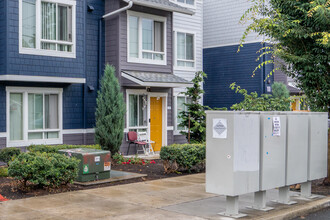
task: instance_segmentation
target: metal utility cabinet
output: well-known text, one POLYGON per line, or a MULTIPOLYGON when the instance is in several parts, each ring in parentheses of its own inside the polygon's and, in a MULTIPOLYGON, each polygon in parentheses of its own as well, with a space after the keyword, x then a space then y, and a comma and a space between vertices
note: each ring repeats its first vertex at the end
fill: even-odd
POLYGON ((59 153, 62 153, 70 157, 74 157, 80 160, 79 167, 79 172, 76 181, 81 182, 85 182, 111 178, 110 177, 111 164, 110 159, 110 152, 108 151, 84 148, 79 148, 75 149, 70 149, 60 150, 59 153))
POLYGON ((261 158, 260 165, 260 190, 263 191, 279 187, 285 186, 285 182, 286 156, 286 117, 285 113, 277 112, 260 112, 261 137, 260 142, 261 143, 260 154, 261 158))
POLYGON ((236 196, 247 193, 254 192, 259 190, 259 161, 260 123, 259 114, 254 112, 237 112, 215 111, 207 111, 206 163, 206 191, 210 193, 220 194, 230 196, 236 196))
POLYGON ((287 157, 287 161, 286 184, 288 186, 294 184, 302 183, 307 181, 307 175, 308 147, 308 130, 309 132, 308 125, 309 121, 308 114, 310 113, 292 112, 287 112, 287 157))

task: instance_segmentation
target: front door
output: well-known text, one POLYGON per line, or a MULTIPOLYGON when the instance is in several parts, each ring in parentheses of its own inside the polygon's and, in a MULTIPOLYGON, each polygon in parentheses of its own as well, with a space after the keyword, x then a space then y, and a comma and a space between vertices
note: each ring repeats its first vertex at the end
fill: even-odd
POLYGON ((155 142, 153 145, 154 151, 160 151, 160 150, 162 146, 162 132, 163 128, 162 121, 162 104, 163 98, 157 97, 151 97, 150 100, 150 140, 155 142))

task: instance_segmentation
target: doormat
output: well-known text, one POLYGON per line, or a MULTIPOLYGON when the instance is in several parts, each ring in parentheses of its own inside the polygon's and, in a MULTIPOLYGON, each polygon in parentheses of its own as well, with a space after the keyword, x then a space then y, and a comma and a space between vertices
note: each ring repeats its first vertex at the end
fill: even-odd
POLYGON ((0 194, 0 202, 4 202, 10 200, 8 199, 7 199, 0 194))

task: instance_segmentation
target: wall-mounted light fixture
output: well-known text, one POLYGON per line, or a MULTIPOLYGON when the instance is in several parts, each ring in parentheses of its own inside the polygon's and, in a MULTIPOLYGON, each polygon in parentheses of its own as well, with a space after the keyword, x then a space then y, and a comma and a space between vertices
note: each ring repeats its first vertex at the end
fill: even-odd
POLYGON ((91 5, 87 5, 87 11, 89 12, 93 12, 94 11, 94 7, 91 5))

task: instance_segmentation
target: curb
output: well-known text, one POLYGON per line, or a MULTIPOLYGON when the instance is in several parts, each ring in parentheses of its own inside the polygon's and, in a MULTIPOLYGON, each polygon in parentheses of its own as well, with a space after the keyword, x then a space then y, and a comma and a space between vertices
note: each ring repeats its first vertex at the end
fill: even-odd
POLYGON ((311 213, 316 212, 325 208, 330 207, 330 196, 321 199, 309 202, 305 204, 294 205, 288 208, 289 209, 282 209, 277 211, 275 210, 261 217, 254 219, 261 219, 266 220, 264 219, 271 220, 287 220, 301 216, 303 216, 311 213))

